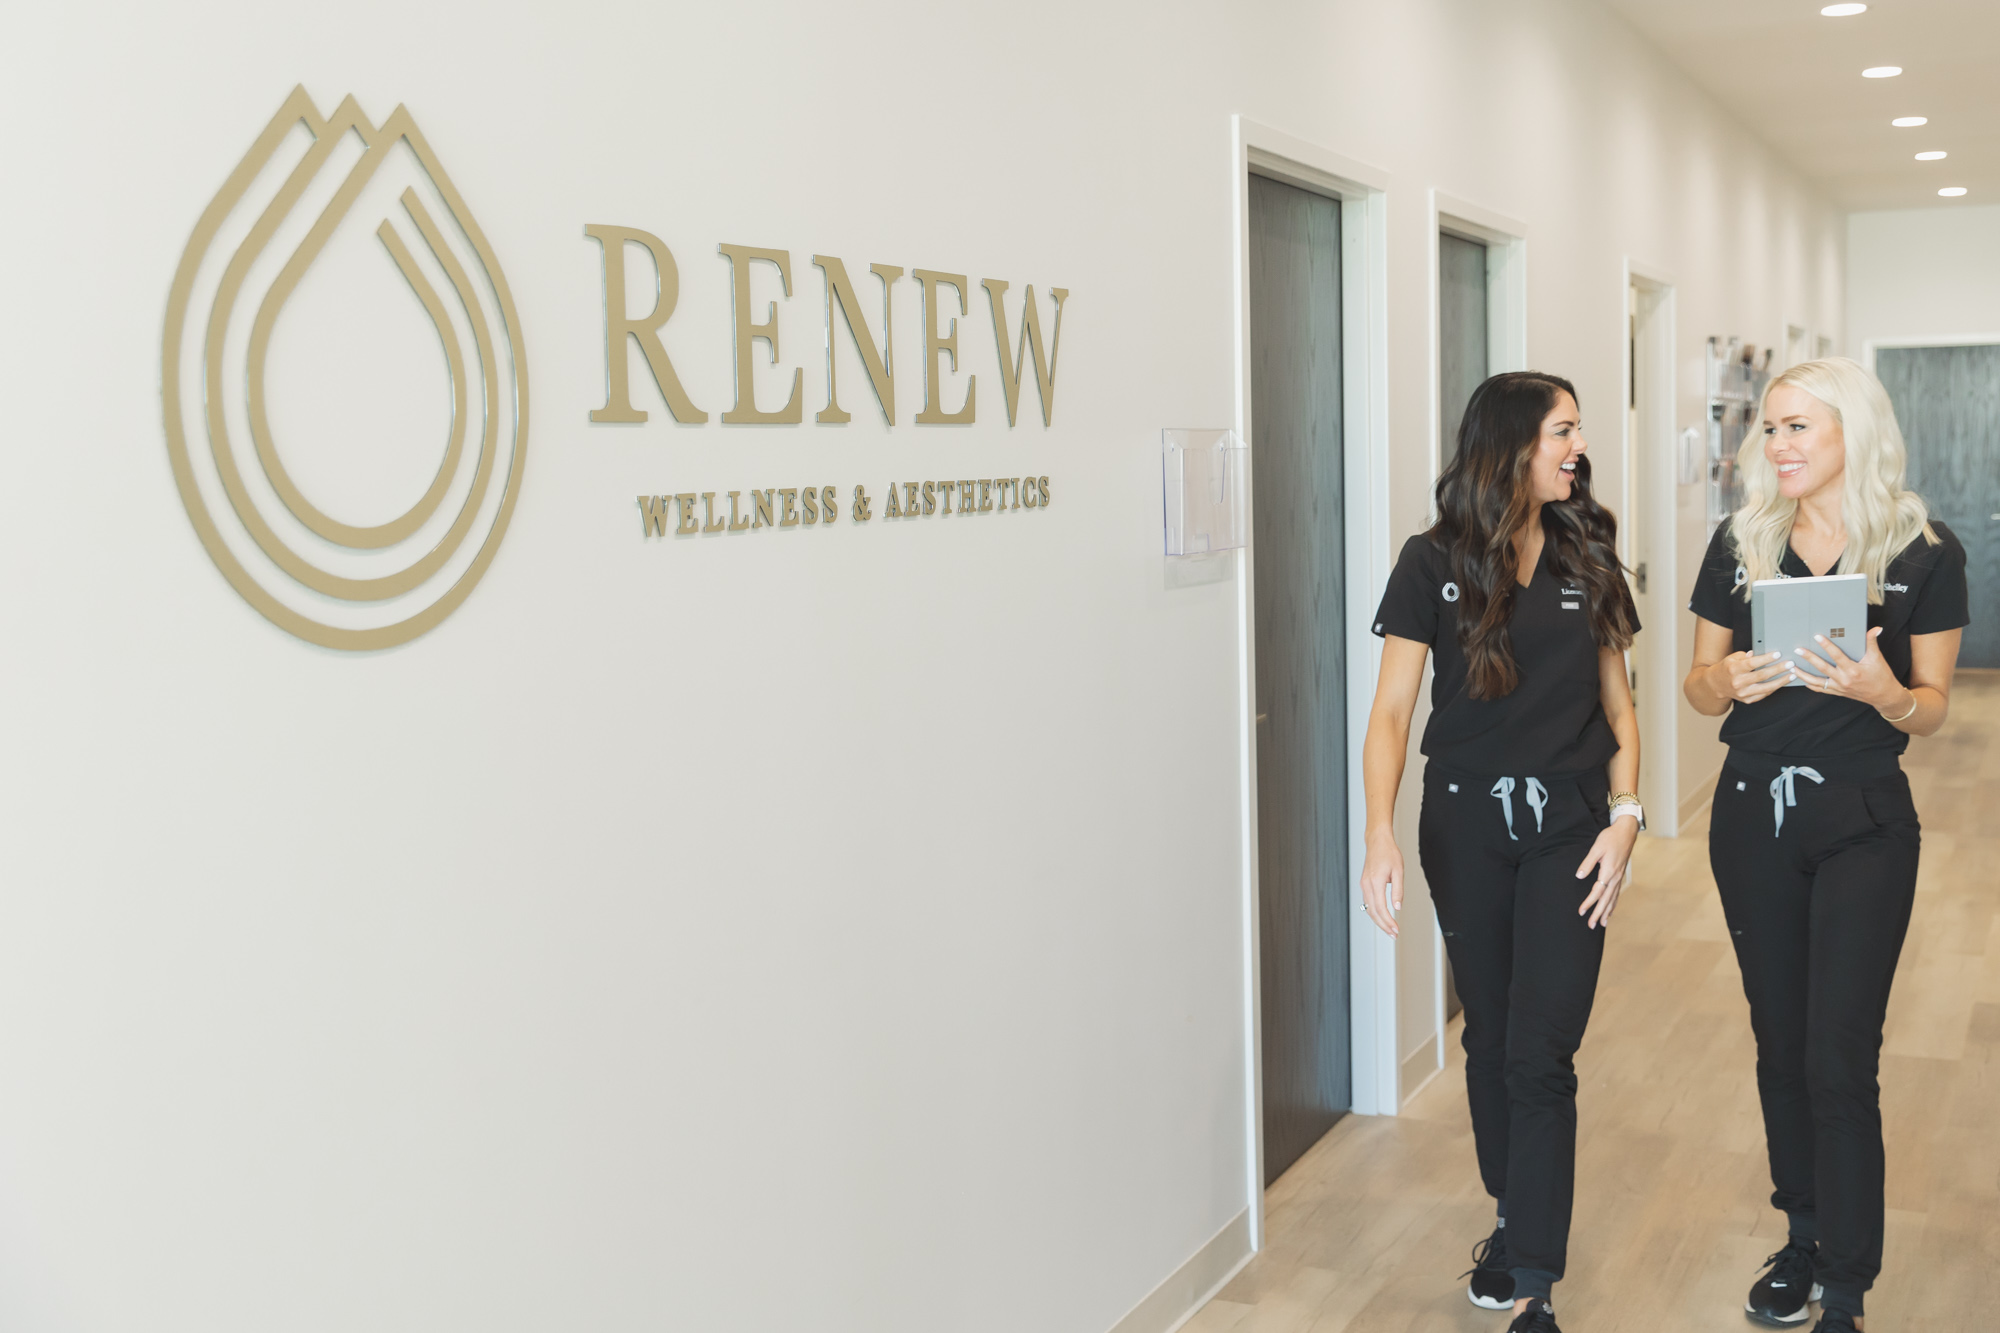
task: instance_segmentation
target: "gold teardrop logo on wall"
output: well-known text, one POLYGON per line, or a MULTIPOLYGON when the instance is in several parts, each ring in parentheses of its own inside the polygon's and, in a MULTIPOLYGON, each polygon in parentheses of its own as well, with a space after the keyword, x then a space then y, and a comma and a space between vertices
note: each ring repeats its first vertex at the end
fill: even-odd
POLYGON ((407 642, 438 624, 465 599, 494 559, 518 497, 527 445, 528 379, 518 313, 492 248, 406 109, 399 106, 380 127, 372 125, 351 96, 323 118, 302 87, 293 91, 203 213, 185 250, 169 298, 162 356, 163 409, 169 453, 178 490, 202 543, 225 578, 261 615, 301 639, 337 650, 375 650, 407 642), (286 467, 265 389, 273 332, 294 291, 343 226, 368 226, 434 326, 449 378, 450 421, 440 466, 415 504, 387 521, 363 524, 337 520, 307 497, 286 467))

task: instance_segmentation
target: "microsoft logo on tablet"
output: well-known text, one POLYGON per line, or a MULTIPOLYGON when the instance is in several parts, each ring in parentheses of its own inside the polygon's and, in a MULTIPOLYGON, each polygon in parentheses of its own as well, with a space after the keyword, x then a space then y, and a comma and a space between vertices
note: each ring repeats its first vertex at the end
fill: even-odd
POLYGON ((496 255, 409 112, 400 106, 375 126, 350 96, 324 117, 299 87, 267 123, 196 223, 170 290, 162 352, 163 421, 176 485, 199 538, 225 579, 263 616, 301 639, 336 650, 380 649, 407 642, 438 624, 465 600, 494 558, 518 498, 527 444, 528 382, 519 317, 496 255))

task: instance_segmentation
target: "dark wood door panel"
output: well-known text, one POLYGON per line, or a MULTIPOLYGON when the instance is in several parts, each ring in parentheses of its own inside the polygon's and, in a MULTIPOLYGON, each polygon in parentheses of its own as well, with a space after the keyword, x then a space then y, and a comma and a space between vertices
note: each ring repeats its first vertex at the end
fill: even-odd
POLYGON ((1877 370, 1892 401, 1909 450, 1909 485, 1924 497, 1934 516, 1948 524, 1967 550, 1972 623, 1964 632, 1959 662, 1964 667, 2000 667, 2000 345, 1882 348, 1876 354, 1877 370))
POLYGON ((1260 934, 1265 1157, 1267 1184, 1323 1135, 1351 1103, 1346 898, 1346 775, 1339 202, 1261 177, 1251 178, 1251 479, 1254 502, 1255 618, 1257 671, 1260 934))

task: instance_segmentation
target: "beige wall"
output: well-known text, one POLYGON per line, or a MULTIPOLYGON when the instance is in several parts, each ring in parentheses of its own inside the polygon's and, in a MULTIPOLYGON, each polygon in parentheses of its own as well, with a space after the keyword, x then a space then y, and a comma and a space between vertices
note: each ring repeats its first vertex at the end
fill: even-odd
MULTIPOLYGON (((10 18, 2 264, 0 558, 5 564, 0 789, 0 1324, 23 1333, 247 1333, 276 1325, 727 1330, 1106 1330, 1251 1204, 1236 585, 1173 585, 1161 574, 1159 429, 1229 422, 1234 399, 1230 116, 1238 113, 1388 172, 1390 508, 1398 534, 1423 524, 1431 475, 1429 192, 1435 188, 1528 224, 1529 361, 1577 380, 1606 493, 1617 494, 1623 262, 1630 255, 1679 282, 1679 421, 1699 421, 1701 337, 1839 322, 1840 219, 1789 170, 1588 0, 961 6, 905 2, 534 6, 359 0, 332 17, 230 0, 39 7, 10 18), (356 659, 305 646, 261 621, 216 574, 180 506, 161 439, 158 341, 169 282, 196 217, 296 82, 327 108, 351 91, 376 120, 407 103, 490 237, 520 306, 535 383, 532 444, 515 523, 483 583, 451 620, 406 648, 356 659), (1005 425, 979 304, 965 322, 980 422, 931 434, 911 426, 921 356, 910 280, 897 298, 903 425, 879 423, 857 360, 841 367, 851 427, 676 428, 635 371, 650 423, 593 427, 604 384, 597 222, 650 229, 679 256, 683 297, 669 340, 696 401, 716 413, 731 397, 727 242, 789 249, 795 284, 767 394, 804 368, 808 415, 820 406, 818 253, 1069 288, 1054 427, 1005 425), (1015 527, 874 526, 681 546, 638 539, 633 494, 766 485, 1047 472, 1057 503, 1015 527)), ((1398 955, 1398 1040, 1407 1055, 1433 1034, 1434 934, 1419 892, 1398 955)), ((1647 616, 1673 625, 1701 535, 1681 493, 1679 584, 1647 616)), ((1712 760, 1712 721, 1685 724, 1684 787, 1712 760)), ((359 385, 359 411, 400 400, 359 385)))
POLYGON ((1947 339, 2000 334, 2000 206, 1955 206, 1855 214, 1847 219, 1848 344, 1851 355, 1863 356, 1868 343, 1875 340, 1947 339))

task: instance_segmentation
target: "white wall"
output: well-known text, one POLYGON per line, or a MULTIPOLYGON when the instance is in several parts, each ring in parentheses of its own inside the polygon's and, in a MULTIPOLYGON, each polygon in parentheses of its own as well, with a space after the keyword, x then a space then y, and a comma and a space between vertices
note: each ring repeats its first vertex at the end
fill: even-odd
POLYGON ((1863 356, 1870 342, 2000 334, 2000 206, 1960 206, 1853 214, 1847 220, 1848 343, 1852 355, 1863 356))
MULTIPOLYGON (((31 1333, 291 1328, 1105 1330, 1249 1204, 1234 583, 1169 582, 1159 553, 1158 429, 1228 422, 1232 407, 1230 114, 1238 112, 1389 172, 1391 506, 1399 531, 1422 523, 1430 484, 1429 189, 1529 223, 1530 363, 1577 379, 1608 495, 1615 495, 1625 256, 1678 279, 1682 423, 1699 420, 1701 337, 1839 320, 1840 222, 1824 203, 1617 22, 1587 2, 947 7, 356 4, 331 21, 256 5, 194 0, 180 6, 46 6, 16 15, 5 55, 4 239, 0 635, 0 1327, 31 1333), (209 564, 178 501, 162 443, 158 372, 165 291, 196 217, 290 87, 301 81, 325 109, 351 91, 376 120, 407 103, 494 244, 521 310, 535 398, 526 485, 499 558, 464 607, 424 639, 371 657, 311 649, 260 620, 209 564), (1004 425, 979 303, 965 323, 983 411, 962 431, 881 426, 855 361, 841 375, 851 427, 676 428, 635 369, 644 427, 591 426, 603 390, 598 253, 583 225, 642 226, 675 248, 683 287, 669 342, 700 406, 717 413, 729 397, 725 241, 790 249, 797 287, 779 318, 816 410, 816 253, 1069 287, 1054 427, 1004 425), (669 544, 637 538, 635 493, 788 484, 1050 473, 1057 501, 1045 515, 669 544)), ((1431 924, 1419 894, 1398 957, 1404 1051, 1432 1035, 1431 924)), ((1651 626, 1673 624, 1698 542, 1699 495, 1680 495, 1681 589, 1648 609, 1651 626)), ((897 310, 904 423, 917 407, 916 311, 897 310)))

